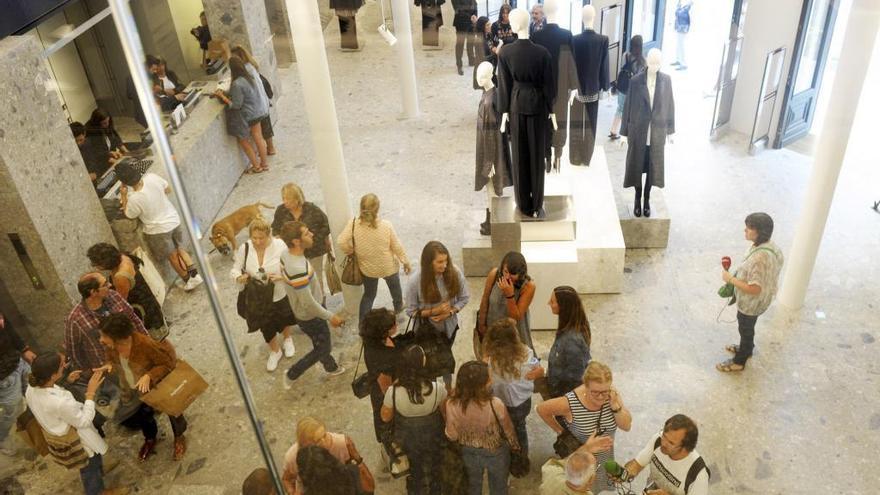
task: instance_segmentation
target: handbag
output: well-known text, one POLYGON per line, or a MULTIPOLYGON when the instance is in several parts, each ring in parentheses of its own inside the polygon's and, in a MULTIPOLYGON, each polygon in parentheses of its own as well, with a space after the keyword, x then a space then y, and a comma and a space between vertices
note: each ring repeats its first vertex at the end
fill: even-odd
MULTIPOLYGON (((248 333, 255 332, 263 326, 272 315, 272 308, 274 292, 274 285, 271 283, 265 283, 250 277, 246 283, 245 287, 239 292, 237 303, 237 311, 240 316, 246 320, 248 327, 248 333)), ((241 270, 243 275, 245 272, 245 267, 249 250, 249 244, 245 243, 245 255, 241 270)))
POLYGON ((363 458, 358 453, 351 438, 346 435, 346 447, 350 458, 351 466, 356 466, 357 476, 359 483, 357 493, 361 494, 372 494, 375 490, 375 480, 367 465, 363 462, 363 458))
POLYGON ((516 478, 520 478, 528 475, 530 468, 530 462, 528 457, 521 449, 517 450, 513 450, 512 444, 506 434, 498 416, 495 411, 490 400, 490 407, 499 429, 500 434, 510 449, 510 454, 509 473, 516 478))
POLYGON ((560 458, 565 459, 583 445, 568 429, 564 429, 563 432, 558 435, 556 440, 553 445, 554 451, 560 458))
POLYGON ((141 401, 159 411, 174 417, 180 416, 189 406, 192 402, 207 390, 208 384, 200 374, 196 371, 184 360, 177 360, 175 368, 163 379, 145 395, 141 396, 141 401))
MULTIPOLYGON (((727 305, 731 305, 736 302, 735 289, 734 285, 729 282, 720 287, 717 292, 720 298, 731 298, 727 305)), ((760 247, 751 251, 746 257, 743 261, 743 265, 756 251, 764 250, 769 252, 776 256, 775 252, 768 248, 764 247, 760 247)), ((734 277, 738 274, 738 269, 733 275, 734 277)))
POLYGON ((363 284, 363 276, 360 270, 355 249, 355 244, 354 229, 357 218, 352 219, 352 253, 346 256, 343 262, 341 277, 341 282, 347 285, 353 285, 358 286, 363 284))
POLYGON ((359 365, 363 354, 364 346, 362 342, 358 360, 351 384, 353 394, 359 399, 367 397, 370 393, 374 379, 369 371, 367 371, 360 375, 358 373, 359 365))
POLYGON ((632 76, 631 61, 627 55, 625 64, 621 68, 614 83, 614 87, 619 93, 625 94, 628 92, 630 81, 632 76))
MULTIPOLYGON (((237 312, 240 317, 246 320, 247 318, 247 306, 246 291, 242 290, 238 292, 237 303, 237 312)), ((245 253, 244 257, 240 271, 242 275, 245 274, 245 267, 249 252, 249 243, 245 242, 245 253)))
POLYGON ((442 375, 454 373, 456 361, 452 349, 452 343, 454 339, 454 333, 452 339, 448 338, 427 319, 413 313, 408 322, 404 332, 393 339, 396 347, 404 348, 414 344, 421 346, 424 350, 426 358, 425 371, 429 378, 435 378, 442 375))
POLYGON ((39 455, 44 457, 49 454, 47 442, 42 429, 30 409, 26 408, 17 418, 16 423, 16 432, 21 439, 39 455))
POLYGON ((331 295, 334 295, 343 291, 342 282, 335 263, 335 257, 329 255, 325 258, 324 265, 324 271, 326 275, 327 285, 331 295))
POLYGON ((86 466, 89 461, 89 457, 82 445, 77 429, 70 425, 65 434, 59 436, 53 435, 42 429, 49 453, 55 462, 68 469, 80 469, 86 466))

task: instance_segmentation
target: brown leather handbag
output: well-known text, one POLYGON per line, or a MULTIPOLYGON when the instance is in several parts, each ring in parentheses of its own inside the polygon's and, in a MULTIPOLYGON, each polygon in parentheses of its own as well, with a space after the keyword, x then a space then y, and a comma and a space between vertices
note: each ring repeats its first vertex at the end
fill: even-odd
POLYGON ((343 284, 350 285, 359 286, 363 284, 363 276, 358 263, 355 247, 355 242, 354 229, 357 218, 352 219, 352 253, 346 256, 343 262, 341 280, 343 284))

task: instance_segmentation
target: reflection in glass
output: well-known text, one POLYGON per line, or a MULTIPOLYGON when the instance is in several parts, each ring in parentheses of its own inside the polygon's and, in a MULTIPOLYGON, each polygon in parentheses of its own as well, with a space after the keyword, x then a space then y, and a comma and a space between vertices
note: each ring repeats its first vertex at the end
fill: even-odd
POLYGON ((819 62, 819 58, 823 40, 823 36, 827 21, 830 0, 814 0, 810 10, 804 37, 804 45, 799 59, 796 80, 794 88, 794 95, 813 88, 819 62))
POLYGON ((633 10, 632 35, 642 34, 645 43, 656 40, 655 26, 656 22, 656 0, 635 0, 633 10))

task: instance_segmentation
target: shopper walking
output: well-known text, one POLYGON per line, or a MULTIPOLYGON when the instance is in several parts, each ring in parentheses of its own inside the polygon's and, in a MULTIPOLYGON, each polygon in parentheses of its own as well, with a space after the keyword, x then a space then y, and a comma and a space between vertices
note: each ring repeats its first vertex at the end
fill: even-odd
POLYGON ((536 290, 536 285, 529 275, 526 260, 520 252, 511 251, 504 256, 499 266, 490 270, 486 278, 479 311, 477 328, 480 341, 485 337, 487 328, 499 320, 510 318, 515 320, 520 342, 533 349, 530 327, 529 308, 536 290))
MULTIPOLYGON (((161 346, 149 337, 134 331, 134 327, 124 315, 116 314, 103 319, 100 328, 100 341, 107 350, 107 364, 100 368, 106 372, 116 374, 123 396, 123 403, 132 402, 125 397, 138 397, 147 393, 175 368, 176 358, 169 345, 161 346)), ((158 435, 158 426, 154 416, 155 410, 145 403, 141 403, 140 407, 122 423, 127 426, 140 429, 144 437, 144 442, 137 455, 140 461, 146 461, 150 455, 154 454, 158 435)), ((182 459, 187 449, 185 434, 188 424, 182 413, 179 417, 168 416, 174 437, 173 446, 173 458, 176 462, 182 459)))
POLYGON ((250 164, 245 173, 259 173, 268 170, 267 153, 267 145, 262 135, 261 121, 269 114, 268 107, 261 98, 258 88, 261 83, 260 79, 255 79, 246 68, 243 60, 236 56, 232 56, 227 60, 232 77, 228 94, 219 89, 215 92, 215 96, 233 112, 227 113, 227 132, 236 137, 241 148, 249 159, 250 164))
POLYGON ((483 472, 488 472, 490 495, 503 495, 509 493, 507 484, 510 461, 510 449, 505 439, 509 439, 514 450, 519 449, 516 433, 509 415, 501 399, 492 396, 492 387, 488 364, 477 361, 470 361, 461 366, 456 377, 455 388, 445 406, 446 427, 445 432, 448 439, 461 445, 461 453, 468 478, 468 494, 473 495, 480 495, 482 491, 483 472), (499 429, 499 422, 503 430, 499 429))
POLYGON ((128 493, 128 489, 105 489, 103 471, 103 455, 108 451, 108 446, 92 423, 95 416, 95 395, 104 379, 103 371, 97 371, 91 375, 86 388, 84 402, 78 402, 71 393, 56 384, 64 375, 64 363, 61 355, 57 353, 46 353, 36 357, 32 365, 28 388, 25 395, 27 404, 43 431, 46 438, 50 453, 56 462, 69 469, 79 469, 85 495, 120 495, 128 493))
POLYGON ((691 18, 690 14, 693 4, 693 0, 678 0, 676 7, 674 27, 677 36, 676 51, 676 61, 671 65, 676 66, 676 70, 687 70, 686 51, 686 41, 691 25, 691 18))
POLYGON ((347 255, 354 253, 357 257, 359 268, 363 276, 364 292, 359 305, 359 318, 363 318, 366 313, 371 310, 377 293, 378 279, 384 279, 392 298, 395 313, 400 313, 403 309, 403 299, 399 273, 401 263, 405 274, 411 274, 411 265, 391 223, 387 220, 378 218, 380 203, 379 198, 371 193, 363 196, 360 201, 360 212, 358 217, 349 221, 339 235, 338 242, 341 251, 347 255))
MULTIPOLYGON (((467 304, 470 298, 466 280, 460 271, 454 267, 447 248, 438 241, 429 241, 423 249, 420 260, 420 269, 411 277, 407 289, 406 312, 409 317, 427 318, 434 327, 446 337, 450 348, 453 344, 458 328, 458 314, 467 304)), ((448 389, 451 385, 452 381, 451 373, 443 376, 448 389)))
POLYGON ((249 240, 237 249, 230 273, 240 291, 249 290, 248 286, 272 284, 273 288, 271 296, 271 305, 265 314, 248 315, 248 333, 260 331, 270 350, 266 366, 268 372, 276 370, 282 355, 289 358, 294 356, 295 348, 291 335, 291 327, 297 323, 287 297, 283 282, 270 280, 271 276, 281 277, 281 257, 287 250, 286 244, 280 239, 272 237, 269 224, 261 217, 256 217, 248 227, 249 240))
POLYGON ((613 91, 616 92, 617 101, 617 105, 610 132, 608 137, 612 140, 616 140, 620 138, 619 132, 621 124, 626 97, 629 87, 629 83, 632 77, 640 73, 646 69, 647 65, 646 61, 643 55, 643 39, 641 35, 636 35, 631 38, 629 51, 624 54, 624 63, 618 75, 613 87, 613 91))
POLYGON ((553 289, 549 303, 552 313, 558 316, 557 330, 550 351, 548 361, 547 379, 548 391, 551 397, 561 397, 582 383, 584 373, 591 359, 590 349, 591 341, 591 328, 579 296, 573 288, 568 286, 559 286, 553 289))
POLYGON ((141 318, 147 330, 154 336, 164 333, 161 329, 165 326, 165 321, 161 306, 141 273, 144 261, 133 255, 120 252, 115 246, 107 243, 96 243, 88 249, 87 254, 93 269, 109 272, 109 280, 114 290, 128 302, 141 318))
POLYGON ((270 275, 271 280, 285 283, 285 287, 291 307, 301 329, 312 341, 313 349, 290 367, 286 373, 285 388, 289 389, 294 381, 313 365, 320 361, 329 376, 339 376, 346 370, 336 362, 331 353, 332 349, 330 334, 327 322, 334 327, 340 327, 345 321, 323 307, 316 301, 320 296, 317 292, 318 288, 314 270, 305 255, 307 249, 313 246, 314 236, 302 221, 286 222, 281 230, 281 238, 289 248, 281 256, 281 275, 270 275))
POLYGON ((392 338, 397 332, 396 316, 393 312, 385 308, 377 308, 366 313, 360 322, 360 335, 362 339, 364 361, 371 381, 370 398, 373 415, 374 432, 376 439, 382 446, 385 452, 385 457, 396 459, 396 452, 392 442, 392 432, 387 423, 382 420, 380 413, 386 391, 394 380, 400 367, 401 349, 397 348, 392 338))
MULTIPOLYGON (((583 377, 583 383, 563 397, 554 398, 537 406, 537 412, 548 426, 558 435, 567 430, 582 444, 587 443, 589 451, 596 455, 598 464, 614 458, 614 440, 617 430, 630 431, 632 423, 632 415, 625 406, 620 395, 612 385, 612 373, 608 365, 593 360, 588 366, 583 377), (561 416, 561 423, 556 419, 561 416)), ((597 493, 613 488, 605 470, 600 470, 591 490, 597 493)))
POLYGON ((30 365, 36 356, 15 330, 4 314, 0 312, 0 453, 10 456, 14 455, 17 451, 5 444, 18 412, 27 383, 26 378, 30 371, 30 365))
POLYGON ((305 255, 315 273, 318 294, 316 298, 322 305, 326 305, 324 274, 324 256, 329 255, 333 260, 331 233, 327 215, 316 205, 306 200, 303 190, 296 184, 291 182, 284 185, 281 190, 282 204, 277 207, 272 221, 272 234, 278 238, 281 234, 281 230, 285 223, 292 221, 298 221, 303 222, 314 236, 313 245, 305 251, 305 255))
POLYGON ((537 358, 532 350, 520 341, 516 327, 510 317, 495 322, 489 327, 484 348, 484 360, 488 363, 492 380, 492 394, 503 402, 514 426, 521 450, 527 457, 529 444, 526 426, 526 420, 531 411, 531 398, 534 391, 534 379, 543 374, 537 358))
POLYGON ((444 425, 440 410, 447 396, 445 389, 438 380, 432 380, 426 376, 425 369, 426 357, 424 349, 417 344, 403 351, 399 373, 396 382, 385 392, 381 412, 381 420, 392 423, 394 437, 407 456, 411 475, 407 479, 407 493, 411 495, 439 495, 441 486, 440 477, 434 473, 440 464, 444 438, 444 425))
POLYGON ((722 270, 722 278, 725 283, 733 285, 737 308, 737 317, 740 340, 739 344, 731 344, 724 348, 735 356, 716 365, 717 370, 724 372, 737 372, 743 370, 748 359, 753 355, 755 328, 758 317, 768 309, 778 290, 778 281, 784 260, 781 249, 771 241, 774 224, 772 219, 767 213, 757 212, 747 216, 745 220, 745 238, 752 243, 738 269, 732 274, 726 270, 722 270))

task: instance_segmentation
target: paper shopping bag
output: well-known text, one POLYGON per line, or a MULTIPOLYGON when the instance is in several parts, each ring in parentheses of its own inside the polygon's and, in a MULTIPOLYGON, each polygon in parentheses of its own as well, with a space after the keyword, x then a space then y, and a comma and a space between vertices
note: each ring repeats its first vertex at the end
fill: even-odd
POLYGON ((207 390, 208 384, 201 375, 190 366, 186 361, 178 360, 174 370, 163 379, 146 394, 141 397, 142 401, 159 411, 175 417, 181 415, 195 399, 207 390))

